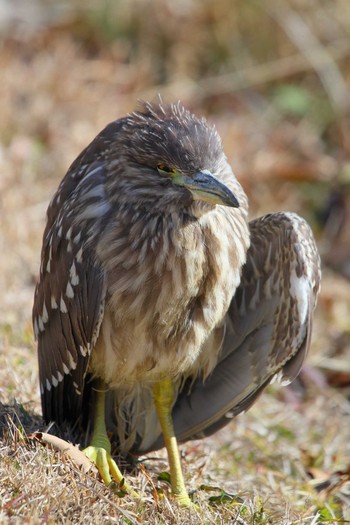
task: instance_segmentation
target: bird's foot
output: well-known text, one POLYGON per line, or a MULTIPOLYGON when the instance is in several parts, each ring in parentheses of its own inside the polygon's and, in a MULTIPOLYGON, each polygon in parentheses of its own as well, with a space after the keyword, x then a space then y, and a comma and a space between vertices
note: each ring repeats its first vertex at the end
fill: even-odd
POLYGON ((117 484, 117 488, 121 495, 128 494, 137 499, 141 499, 138 493, 132 489, 125 479, 116 463, 113 459, 110 453, 106 451, 103 447, 92 445, 83 450, 84 453, 91 462, 95 464, 105 485, 109 487, 113 487, 113 483, 117 484))
POLYGON ((179 504, 181 507, 196 511, 198 514, 199 510, 199 508, 190 498, 186 491, 185 493, 178 494, 174 494, 176 500, 179 504))

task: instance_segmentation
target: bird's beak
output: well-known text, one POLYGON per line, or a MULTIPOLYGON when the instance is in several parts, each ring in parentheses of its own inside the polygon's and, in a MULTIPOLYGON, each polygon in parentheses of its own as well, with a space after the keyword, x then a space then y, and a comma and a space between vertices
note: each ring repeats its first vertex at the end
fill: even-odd
POLYGON ((237 199, 230 189, 217 179, 207 170, 202 170, 191 176, 187 176, 180 174, 176 175, 173 179, 173 183, 177 184, 186 188, 192 193, 194 199, 205 201, 211 204, 218 204, 233 207, 240 207, 239 203, 237 199))

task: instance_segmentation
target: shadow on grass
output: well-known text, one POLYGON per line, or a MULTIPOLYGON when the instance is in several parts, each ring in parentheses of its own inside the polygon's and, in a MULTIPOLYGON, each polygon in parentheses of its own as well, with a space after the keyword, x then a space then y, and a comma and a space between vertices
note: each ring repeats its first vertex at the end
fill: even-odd
POLYGON ((15 429, 24 438, 29 434, 43 427, 44 423, 41 416, 33 412, 30 407, 32 403, 21 404, 16 402, 8 405, 0 402, 0 439, 5 438, 9 432, 13 433, 15 429))

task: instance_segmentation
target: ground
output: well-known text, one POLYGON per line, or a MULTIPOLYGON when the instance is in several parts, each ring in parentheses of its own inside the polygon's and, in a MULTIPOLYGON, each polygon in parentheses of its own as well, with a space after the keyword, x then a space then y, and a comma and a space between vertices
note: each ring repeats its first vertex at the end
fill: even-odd
POLYGON ((349 141, 347 96, 350 73, 349 5, 345 1, 311 2, 263 2, 264 8, 237 1, 233 12, 230 0, 212 3, 179 2, 178 8, 167 2, 105 2, 73 3, 16 2, 16 11, 4 0, 0 1, 0 108, 0 293, 0 523, 101 523, 190 524, 203 523, 289 524, 350 523, 350 402, 350 371, 349 192, 349 141), (133 109, 138 98, 154 98, 159 91, 169 101, 180 98, 187 107, 214 122, 224 141, 225 151, 250 200, 251 217, 282 209, 300 213, 312 224, 324 262, 322 288, 315 317, 311 350, 301 377, 287 389, 272 384, 248 413, 235 418, 224 430, 209 438, 180 446, 186 483, 200 507, 199 513, 178 509, 167 496, 168 484, 157 476, 168 467, 164 451, 144 457, 128 475, 130 483, 148 499, 140 505, 128 497, 122 499, 101 484, 95 472, 83 475, 75 464, 57 452, 27 437, 36 430, 46 430, 41 420, 36 351, 31 324, 33 294, 39 266, 41 241, 47 204, 70 163, 106 123, 133 109), (293 26, 299 29, 298 38, 293 37, 293 26))

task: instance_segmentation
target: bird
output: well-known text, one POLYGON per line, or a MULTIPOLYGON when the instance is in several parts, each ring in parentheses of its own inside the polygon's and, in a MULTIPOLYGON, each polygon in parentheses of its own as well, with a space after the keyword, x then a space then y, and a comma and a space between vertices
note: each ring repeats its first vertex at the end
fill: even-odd
POLYGON ((195 116, 179 102, 169 104, 160 99, 152 102, 140 102, 135 111, 107 125, 73 162, 49 204, 41 254, 41 265, 34 298, 33 327, 38 349, 39 372, 43 417, 46 422, 90 429, 90 445, 83 451, 96 465, 104 484, 117 483, 124 492, 139 497, 123 476, 111 453, 111 438, 117 442, 120 452, 142 454, 165 446, 168 454, 171 487, 175 500, 184 507, 194 506, 185 485, 177 443, 209 435, 228 423, 234 416, 250 407, 274 377, 291 381, 299 372, 309 348, 313 316, 320 285, 320 259, 311 229, 304 219, 292 212, 278 212, 249 221, 247 196, 229 164, 217 129, 204 118, 195 116))

